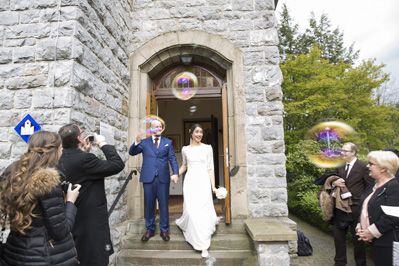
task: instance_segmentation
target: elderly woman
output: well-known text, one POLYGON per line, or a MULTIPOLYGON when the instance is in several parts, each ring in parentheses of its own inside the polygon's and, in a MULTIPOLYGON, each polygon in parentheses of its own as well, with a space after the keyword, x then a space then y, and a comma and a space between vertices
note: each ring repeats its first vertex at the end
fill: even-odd
POLYGON ((371 243, 371 251, 374 262, 376 266, 383 265, 392 265, 393 247, 393 240, 399 241, 396 237, 399 237, 399 217, 390 216, 384 213, 381 206, 399 206, 399 182, 393 177, 399 166, 399 159, 392 151, 374 151, 369 153, 367 157, 369 161, 367 166, 370 171, 369 175, 376 180, 375 184, 371 185, 367 188, 362 196, 359 206, 359 210, 361 210, 360 218, 360 222, 357 227, 356 231, 360 241, 367 241, 371 243))

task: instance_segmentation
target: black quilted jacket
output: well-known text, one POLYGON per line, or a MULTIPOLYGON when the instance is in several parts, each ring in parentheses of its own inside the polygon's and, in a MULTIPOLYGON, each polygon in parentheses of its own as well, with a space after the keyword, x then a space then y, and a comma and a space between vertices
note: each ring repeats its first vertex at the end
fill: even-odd
POLYGON ((70 202, 64 203, 64 198, 60 184, 60 178, 58 172, 53 169, 42 169, 32 177, 32 189, 31 193, 38 199, 38 204, 33 212, 37 217, 32 220, 31 229, 25 230, 25 235, 11 229, 2 253, 2 259, 3 265, 17 266, 22 265, 27 266, 31 265, 37 266, 60 265, 66 266, 78 264, 77 255, 71 232, 75 219, 76 209, 75 205, 70 202))

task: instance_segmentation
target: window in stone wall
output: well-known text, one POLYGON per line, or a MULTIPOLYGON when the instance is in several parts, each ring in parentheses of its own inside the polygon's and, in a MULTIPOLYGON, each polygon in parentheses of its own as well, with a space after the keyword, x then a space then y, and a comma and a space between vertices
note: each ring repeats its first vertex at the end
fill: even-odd
POLYGON ((190 72, 194 74, 197 78, 198 82, 198 86, 196 94, 193 98, 217 98, 221 97, 221 90, 223 82, 222 78, 215 73, 201 66, 179 66, 165 72, 159 79, 155 81, 154 86, 154 94, 157 99, 167 99, 174 98, 172 91, 172 83, 176 76, 183 72, 190 72))

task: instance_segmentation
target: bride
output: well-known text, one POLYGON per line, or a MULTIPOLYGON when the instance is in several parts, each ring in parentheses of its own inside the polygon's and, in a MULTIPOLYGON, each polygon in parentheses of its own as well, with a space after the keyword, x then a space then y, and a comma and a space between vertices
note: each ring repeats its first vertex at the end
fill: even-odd
POLYGON ((176 223, 183 232, 186 241, 192 245, 194 249, 202 251, 201 256, 205 258, 209 256, 208 250, 211 242, 211 235, 215 232, 218 221, 213 203, 212 192, 216 190, 215 185, 213 157, 212 146, 201 143, 203 135, 203 130, 200 124, 195 124, 190 129, 189 133, 192 140, 191 144, 183 147, 182 151, 183 163, 179 170, 179 176, 188 170, 184 180, 183 191, 184 198, 183 209, 183 214, 180 218, 176 220, 176 223))

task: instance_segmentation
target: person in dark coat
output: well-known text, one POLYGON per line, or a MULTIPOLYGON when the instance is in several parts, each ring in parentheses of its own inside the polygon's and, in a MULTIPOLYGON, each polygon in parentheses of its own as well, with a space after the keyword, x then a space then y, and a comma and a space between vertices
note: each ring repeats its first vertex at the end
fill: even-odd
POLYGON ((368 187, 362 196, 359 206, 360 216, 359 223, 356 228, 357 234, 361 240, 370 242, 371 251, 374 263, 378 266, 393 265, 393 241, 398 241, 399 233, 398 224, 399 226, 399 217, 388 215, 382 210, 382 206, 399 206, 399 181, 393 177, 399 166, 399 159, 392 151, 373 151, 368 154, 368 167, 370 171, 370 176, 377 181, 368 187))
POLYGON ((10 233, 4 246, 1 259, 2 265, 12 266, 25 265, 45 266, 54 265, 67 266, 78 265, 77 254, 71 232, 74 222, 77 209, 74 204, 79 194, 80 185, 75 184, 76 188, 72 190, 69 184, 65 197, 61 185, 61 175, 55 167, 61 154, 61 140, 57 133, 45 131, 37 131, 28 140, 28 151, 21 156, 20 160, 9 166, 1 177, 0 201, 1 219, 3 225, 6 219, 10 221, 10 233))
POLYGON ((89 153, 92 144, 88 141, 88 137, 84 138, 81 130, 79 126, 75 124, 68 124, 59 129, 59 133, 62 139, 63 151, 58 166, 61 171, 65 174, 66 180, 72 183, 78 183, 82 185, 79 198, 76 202, 77 212, 75 225, 72 231, 78 253, 80 265, 85 266, 90 265, 97 266, 108 265, 109 261, 109 257, 113 252, 113 248, 111 240, 104 181, 104 178, 118 173, 124 169, 124 163, 113 146, 106 143, 104 137, 99 135, 95 134, 95 142, 102 150, 106 158, 105 160, 101 160, 91 153, 89 153))
POLYGON ((351 194, 352 205, 351 206, 351 213, 347 213, 337 208, 334 208, 334 234, 335 254, 334 261, 336 266, 343 266, 347 264, 346 247, 346 235, 350 226, 352 237, 352 242, 354 246, 354 254, 356 266, 366 265, 366 253, 364 243, 358 240, 355 229, 358 221, 358 206, 361 196, 365 190, 373 181, 369 174, 366 163, 356 158, 357 152, 356 144, 348 142, 343 145, 341 152, 341 156, 346 162, 344 166, 336 168, 335 171, 338 175, 342 177, 333 182, 332 185, 342 188, 346 186, 351 194))

